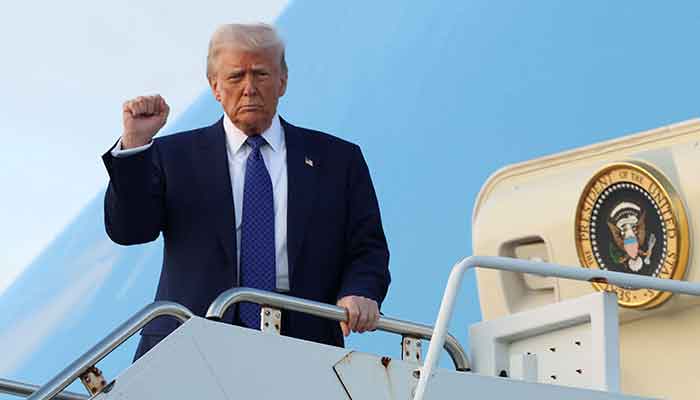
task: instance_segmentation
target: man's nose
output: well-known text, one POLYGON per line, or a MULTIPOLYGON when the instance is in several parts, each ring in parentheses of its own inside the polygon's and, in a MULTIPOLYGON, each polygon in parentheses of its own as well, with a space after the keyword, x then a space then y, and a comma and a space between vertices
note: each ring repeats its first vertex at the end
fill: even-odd
POLYGON ((252 76, 249 76, 245 78, 243 86, 243 95, 246 96, 253 96, 257 95, 257 89, 255 83, 255 82, 252 76))

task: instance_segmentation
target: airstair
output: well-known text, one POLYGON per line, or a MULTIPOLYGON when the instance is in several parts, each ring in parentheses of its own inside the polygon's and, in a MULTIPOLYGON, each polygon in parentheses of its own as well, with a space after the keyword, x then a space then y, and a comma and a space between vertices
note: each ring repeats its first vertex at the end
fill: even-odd
POLYGON ((325 399, 445 399, 481 398, 506 399, 642 399, 620 393, 620 379, 617 296, 613 293, 601 292, 475 324, 470 327, 470 354, 447 332, 464 272, 476 267, 590 282, 603 282, 629 288, 645 288, 700 297, 700 284, 603 270, 587 269, 511 258, 473 256, 460 261, 452 269, 434 328, 384 316, 379 321, 377 330, 402 335, 402 360, 393 360, 387 357, 309 342, 280 335, 281 313, 289 311, 301 312, 337 321, 346 320, 345 310, 335 306, 253 289, 235 288, 224 292, 212 303, 205 318, 193 315, 185 306, 170 302, 155 302, 145 307, 41 387, 0 379, 0 391, 35 400, 58 399, 76 400, 81 399, 221 399, 248 398, 265 399, 288 398, 325 399), (150 321, 160 316, 171 316, 181 321, 182 325, 128 368, 108 382, 95 365, 150 321), (257 331, 217 322, 229 307, 241 301, 261 304, 261 330, 257 331), (82 380, 90 395, 63 391, 76 379, 82 380), (437 368, 443 348, 452 359, 453 369, 437 368), (430 341, 423 361, 422 340, 430 341))

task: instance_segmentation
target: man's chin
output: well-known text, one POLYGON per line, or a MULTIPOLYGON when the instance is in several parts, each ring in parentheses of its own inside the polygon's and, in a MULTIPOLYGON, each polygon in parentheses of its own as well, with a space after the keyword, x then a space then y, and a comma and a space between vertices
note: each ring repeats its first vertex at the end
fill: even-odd
POLYGON ((245 115, 241 118, 239 118, 233 123, 246 134, 251 135, 260 134, 270 126, 272 121, 271 118, 266 118, 259 116, 252 118, 248 118, 248 115, 245 115))

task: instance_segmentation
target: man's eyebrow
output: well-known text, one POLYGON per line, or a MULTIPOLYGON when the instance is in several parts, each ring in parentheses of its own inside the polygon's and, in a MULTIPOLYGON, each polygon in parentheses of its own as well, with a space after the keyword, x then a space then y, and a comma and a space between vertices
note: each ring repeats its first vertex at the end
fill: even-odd
POLYGON ((244 74, 245 70, 241 68, 233 68, 222 72, 225 76, 230 77, 240 76, 240 75, 244 74))

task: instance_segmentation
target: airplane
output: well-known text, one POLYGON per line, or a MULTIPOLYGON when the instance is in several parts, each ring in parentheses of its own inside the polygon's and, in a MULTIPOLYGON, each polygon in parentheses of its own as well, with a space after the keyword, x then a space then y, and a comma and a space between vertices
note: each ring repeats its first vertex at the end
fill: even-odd
POLYGON ((700 286, 695 268, 691 233, 699 223, 690 217, 700 205, 692 179, 699 160, 700 120, 692 120, 508 166, 494 173, 483 185, 472 213, 473 255, 458 262, 451 271, 434 327, 383 315, 377 329, 402 336, 400 360, 383 355, 333 347, 280 335, 281 314, 293 310, 339 321, 347 319, 345 311, 335 306, 249 288, 233 288, 222 293, 211 305, 205 318, 196 316, 184 306, 171 302, 155 302, 143 308, 40 387, 4 379, 0 383, 0 390, 32 399, 85 399, 89 396, 63 390, 78 378, 95 399, 181 398, 290 397, 353 399, 458 398, 467 394, 500 398, 553 399, 557 398, 604 399, 692 398, 699 384, 681 371, 691 371, 700 349, 692 345, 700 320, 700 286), (155 348, 110 380, 95 365, 152 319, 167 315, 184 323, 155 348), (476 269, 484 321, 469 325, 469 352, 448 331, 465 271, 476 269), (217 322, 231 305, 245 300, 262 304, 260 331, 217 322), (451 357, 453 368, 443 368, 438 364, 443 347, 451 357), (424 357, 423 340, 431 341, 424 357))
MULTIPOLYGON (((639 5, 633 9, 601 2, 588 7, 556 7, 543 3, 509 8, 467 6, 454 0, 443 5, 363 2, 342 11, 346 18, 337 19, 338 7, 330 2, 295 2, 278 22, 291 48, 292 86, 281 107, 292 122, 328 130, 363 146, 378 190, 392 252, 392 271, 396 279, 383 309, 394 331, 399 320, 422 332, 437 325, 439 303, 452 266, 467 256, 494 256, 530 260, 532 269, 543 265, 604 273, 605 256, 619 261, 615 270, 645 274, 663 253, 665 236, 654 229, 650 210, 641 219, 644 199, 616 203, 596 226, 612 241, 603 245, 575 240, 594 233, 575 230, 589 216, 575 212, 585 190, 604 171, 634 171, 640 179, 658 180, 669 194, 675 211, 685 209, 690 241, 685 269, 681 257, 669 276, 679 283, 695 281, 692 242, 695 192, 691 181, 694 121, 665 126, 695 114, 697 60, 686 49, 692 47, 693 10, 639 5), (323 63, 310 62, 321 48, 327 56, 323 63), (658 129, 626 137, 629 132, 663 125, 658 129), (353 21, 363 21, 362 29, 355 29, 353 21), (659 22, 666 29, 647 29, 659 22), (353 26, 338 30, 340 22, 353 26), (638 233, 643 219, 645 235, 638 233)), ((591 388, 609 395, 693 399, 696 386, 688 377, 694 353, 694 302, 688 295, 635 291, 593 275, 594 283, 521 272, 468 268, 449 328, 442 331, 458 363, 447 352, 434 367, 437 379, 425 382, 426 398, 441 387, 442 374, 455 382, 459 396, 481 385, 522 395, 527 390, 590 394, 591 388), (576 324, 529 339, 520 331, 498 357, 484 363, 478 349, 496 348, 497 333, 522 325, 521 315, 568 318, 556 327, 602 315, 608 339, 615 338, 613 308, 618 311, 619 368, 615 368, 614 344, 598 342, 596 353, 588 351, 589 340, 565 340, 564 333, 578 334, 576 324), (580 360, 571 354, 582 347, 596 360, 580 360), (555 306, 563 304, 581 314, 574 318, 555 306), (563 354, 564 372, 550 370, 563 354), (558 343, 548 347, 550 334, 558 343)), ((26 383, 24 393, 34 392, 151 302, 159 273, 161 242, 138 248, 118 248, 105 237, 101 223, 101 192, 1 297, 0 362, 1 377, 26 383)), ((362 370, 393 374, 399 396, 414 391, 423 377, 415 361, 406 358, 394 332, 351 337, 345 364, 326 363, 324 373, 334 371, 327 384, 341 385, 337 374, 344 375, 345 388, 359 398, 381 397, 386 384, 367 385, 351 373, 362 370)), ((134 336, 97 365, 115 397, 139 365, 129 366, 135 345, 134 336)), ((213 122, 221 112, 206 92, 163 134, 213 122)), ((278 342, 286 339, 235 332, 252 341, 278 342)), ((421 335, 423 352, 408 351, 428 365, 425 336, 421 335)), ((191 319, 203 330, 218 329, 214 322, 191 319)), ((316 354, 317 348, 296 343, 300 352, 316 354)), ((77 378, 68 391, 83 391, 77 378)), ((155 350, 149 357, 165 362, 155 350)))

